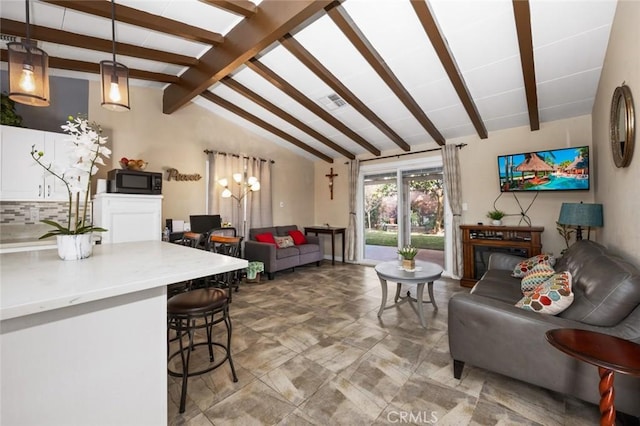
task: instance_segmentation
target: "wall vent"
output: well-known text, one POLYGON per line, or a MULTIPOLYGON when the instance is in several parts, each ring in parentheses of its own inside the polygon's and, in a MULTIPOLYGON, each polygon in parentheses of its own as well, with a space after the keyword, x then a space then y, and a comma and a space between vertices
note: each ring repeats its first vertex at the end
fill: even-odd
POLYGON ((319 102, 328 110, 332 111, 345 106, 349 104, 337 94, 333 93, 319 99, 319 102))

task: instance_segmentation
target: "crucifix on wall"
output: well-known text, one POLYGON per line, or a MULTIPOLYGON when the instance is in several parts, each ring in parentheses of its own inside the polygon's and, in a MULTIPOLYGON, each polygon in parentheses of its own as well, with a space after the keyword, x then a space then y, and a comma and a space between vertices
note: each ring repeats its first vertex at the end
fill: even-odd
POLYGON ((333 168, 330 168, 330 174, 326 174, 325 176, 329 178, 329 179, 330 199, 333 200, 333 179, 339 175, 333 173, 333 168))

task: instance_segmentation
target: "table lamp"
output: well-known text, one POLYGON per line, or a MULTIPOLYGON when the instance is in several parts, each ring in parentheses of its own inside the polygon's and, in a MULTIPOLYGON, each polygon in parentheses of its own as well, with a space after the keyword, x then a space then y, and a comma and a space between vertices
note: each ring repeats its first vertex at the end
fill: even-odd
POLYGON ((603 208, 602 204, 594 204, 579 202, 581 203, 563 203, 561 207, 558 223, 562 225, 575 226, 576 228, 576 240, 582 240, 582 228, 587 226, 588 230, 587 239, 589 239, 590 227, 603 227, 603 208))

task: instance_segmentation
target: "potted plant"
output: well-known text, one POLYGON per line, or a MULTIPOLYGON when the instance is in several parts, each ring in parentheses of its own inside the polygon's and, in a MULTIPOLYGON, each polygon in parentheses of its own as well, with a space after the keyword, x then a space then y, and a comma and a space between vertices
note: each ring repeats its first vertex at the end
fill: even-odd
POLYGON ((415 257, 418 253, 418 249, 409 245, 407 245, 396 252, 403 258, 402 265, 403 269, 411 271, 415 269, 415 257))
POLYGON ((69 116, 67 123, 61 126, 64 131, 70 135, 69 141, 73 144, 73 162, 70 166, 51 163, 45 164, 42 159, 44 152, 35 150, 35 144, 31 149, 31 156, 38 164, 55 177, 63 182, 67 190, 69 203, 67 221, 64 225, 51 220, 40 221, 55 228, 43 235, 40 239, 56 235, 59 257, 64 260, 79 260, 90 256, 92 252, 92 244, 91 240, 92 232, 103 232, 107 230, 87 223, 87 213, 92 176, 97 172, 98 165, 104 165, 103 157, 108 159, 111 152, 105 145, 106 137, 101 136, 102 129, 96 123, 90 124, 86 118, 69 116), (81 212, 80 193, 84 191, 84 203, 81 212))
POLYGON ((501 219, 506 215, 503 211, 496 209, 495 209, 488 212, 487 215, 488 218, 492 219, 492 224, 495 226, 500 226, 502 223, 501 219))
POLYGON ((15 102, 9 98, 9 96, 4 91, 1 95, 0 124, 5 125, 20 127, 22 127, 22 117, 17 114, 15 107, 15 102))
POLYGON ((559 233, 563 238, 565 242, 566 248, 561 250, 561 255, 565 255, 564 254, 569 247, 569 242, 571 239, 573 232, 574 234, 574 229, 572 229, 569 225, 563 224, 558 223, 560 222, 556 222, 556 228, 559 233))

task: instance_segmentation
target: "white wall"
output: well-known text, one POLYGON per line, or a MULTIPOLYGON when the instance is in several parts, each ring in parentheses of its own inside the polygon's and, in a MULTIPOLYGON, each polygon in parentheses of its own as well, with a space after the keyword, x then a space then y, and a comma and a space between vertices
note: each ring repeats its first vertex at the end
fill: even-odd
POLYGON ((640 2, 625 0, 618 3, 603 69, 592 114, 595 159, 598 172, 596 176, 595 201, 604 205, 604 226, 600 241, 640 266, 640 112, 640 50, 638 46, 640 39, 640 2), (630 88, 634 97, 636 126, 635 153, 630 165, 625 168, 615 168, 609 142, 609 119, 611 99, 615 88, 625 82, 630 88))

